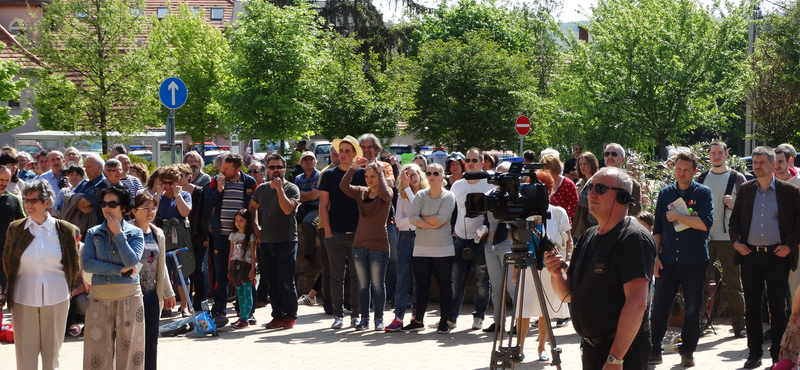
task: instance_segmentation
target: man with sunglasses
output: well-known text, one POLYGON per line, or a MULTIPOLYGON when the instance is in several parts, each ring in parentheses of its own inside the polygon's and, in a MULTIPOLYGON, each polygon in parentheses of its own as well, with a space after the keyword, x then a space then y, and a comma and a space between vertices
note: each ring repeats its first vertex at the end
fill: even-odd
POLYGON ((674 172, 677 182, 662 189, 658 194, 653 233, 658 253, 655 261, 654 276, 656 277, 651 320, 653 349, 649 360, 649 364, 660 364, 662 360, 662 341, 667 329, 669 313, 679 287, 682 288, 685 307, 684 321, 681 332, 682 344, 680 349, 681 365, 685 367, 694 366, 693 354, 696 349, 701 332, 701 315, 703 290, 708 262, 708 236, 714 220, 713 214, 714 208, 711 189, 694 181, 693 178, 697 171, 698 158, 691 152, 678 152, 674 172))
MULTIPOLYGON (((609 143, 604 150, 604 154, 605 166, 619 168, 624 170, 625 156, 625 151, 620 144, 614 143, 609 143)), ((642 208, 641 203, 641 186, 637 180, 633 178, 631 178, 633 182, 633 189, 631 193, 632 200, 628 205, 628 215, 636 217, 640 213, 642 208)))
POLYGON ((298 205, 300 201, 300 190, 295 184, 285 180, 286 160, 278 154, 271 154, 266 158, 269 181, 258 186, 249 203, 249 211, 253 214, 254 232, 260 232, 260 243, 258 255, 262 273, 261 277, 267 282, 269 301, 272 307, 272 320, 266 324, 266 329, 293 328, 297 318, 297 294, 295 282, 295 272, 297 252, 297 223, 295 219, 298 205))
POLYGON ((565 266, 565 257, 552 251, 546 252, 544 262, 552 276, 551 283, 559 298, 564 302, 571 303, 570 312, 574 328, 581 337, 581 355, 584 370, 617 369, 647 369, 647 362, 651 347, 648 295, 656 251, 655 242, 649 231, 633 218, 627 216, 627 203, 632 186, 632 179, 622 169, 607 167, 598 171, 587 185, 589 202, 589 212, 597 218, 599 224, 588 229, 575 247, 570 264, 565 266))
POLYGON ((563 175, 573 181, 576 181, 578 177, 577 170, 577 163, 578 159, 583 152, 583 145, 579 142, 574 143, 572 148, 573 152, 573 158, 571 158, 565 162, 563 175))
POLYGON ((261 162, 257 160, 253 160, 248 167, 248 174, 256 180, 256 183, 260 185, 266 181, 265 177, 266 173, 266 166, 261 162))

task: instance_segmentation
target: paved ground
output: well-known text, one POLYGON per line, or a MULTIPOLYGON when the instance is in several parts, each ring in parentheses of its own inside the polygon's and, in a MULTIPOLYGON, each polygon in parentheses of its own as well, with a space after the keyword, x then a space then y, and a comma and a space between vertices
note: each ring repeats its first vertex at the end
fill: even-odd
MULTIPOLYGON (((188 365, 192 369, 285 369, 300 368, 341 370, 366 369, 488 369, 493 340, 492 335, 471 329, 471 306, 467 304, 458 322, 458 328, 449 334, 441 335, 430 329, 416 333, 357 332, 351 328, 333 330, 329 328, 333 318, 324 314, 321 306, 300 306, 298 325, 290 330, 267 330, 262 328, 269 318, 269 306, 255 312, 260 325, 236 331, 229 327, 223 328, 221 336, 197 338, 192 333, 182 337, 160 338, 159 343, 159 364, 161 369, 174 369, 188 365)), ((701 338, 698 351, 695 355, 697 369, 720 370, 741 368, 746 358, 746 339, 735 339, 724 319, 717 324, 717 334, 710 333, 701 338)), ((562 369, 580 369, 579 339, 571 326, 554 329, 558 344, 563 349, 562 369)), ((61 370, 81 369, 82 365, 83 338, 67 337, 61 351, 61 370)), ((0 347, 0 370, 14 369, 15 357, 13 344, 2 343, 0 347)), ((669 350, 664 357, 664 364, 651 369, 681 369, 677 353, 669 350)), ((519 369, 555 369, 548 364, 529 359, 515 367, 519 369)), ((537 337, 536 329, 532 328, 529 337, 529 358, 534 356, 537 337)), ((439 316, 435 304, 428 313, 439 316)), ((4 322, 10 322, 10 315, 4 310, 4 322)), ((436 321, 436 317, 427 319, 426 323, 436 321)))

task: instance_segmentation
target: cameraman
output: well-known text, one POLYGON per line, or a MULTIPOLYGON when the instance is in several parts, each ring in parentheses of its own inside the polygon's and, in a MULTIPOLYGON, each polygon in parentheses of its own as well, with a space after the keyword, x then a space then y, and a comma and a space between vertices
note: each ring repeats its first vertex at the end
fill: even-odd
MULTIPOLYGON (((448 321, 451 329, 454 327, 462 305, 465 293, 465 287, 471 268, 474 268, 476 285, 475 310, 473 314, 473 330, 482 329, 484 316, 489 300, 489 278, 486 265, 486 258, 483 245, 484 240, 475 243, 476 231, 483 225, 484 216, 473 218, 466 218, 466 198, 469 193, 485 193, 494 189, 493 185, 489 184, 486 179, 474 180, 461 179, 455 182, 451 189, 455 196, 458 213, 454 233, 456 237, 454 242, 455 252, 452 279, 453 301, 448 321)), ((473 147, 468 150, 466 156, 466 171, 481 171, 484 164, 484 155, 480 149, 473 147)))

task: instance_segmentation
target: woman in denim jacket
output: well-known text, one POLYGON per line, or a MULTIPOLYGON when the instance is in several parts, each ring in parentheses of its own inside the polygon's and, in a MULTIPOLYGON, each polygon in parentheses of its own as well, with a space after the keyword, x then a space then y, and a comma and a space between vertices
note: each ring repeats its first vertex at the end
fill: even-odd
POLYGON ((110 369, 115 367, 117 370, 142 369, 144 364, 144 311, 138 271, 138 265, 144 250, 143 231, 138 228, 123 221, 123 214, 132 208, 132 198, 128 189, 117 184, 101 190, 97 197, 105 219, 103 223, 90 229, 87 234, 81 260, 85 271, 93 274, 89 305, 86 313, 84 349, 84 369, 110 369))

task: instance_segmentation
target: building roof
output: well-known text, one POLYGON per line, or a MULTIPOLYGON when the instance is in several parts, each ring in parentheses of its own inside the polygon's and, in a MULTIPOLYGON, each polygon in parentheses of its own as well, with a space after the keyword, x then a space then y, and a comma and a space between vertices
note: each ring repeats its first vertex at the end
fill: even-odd
POLYGON ((50 3, 50 0, 0 0, 0 6, 37 6, 50 3))
MULTIPOLYGON (((41 64, 41 60, 26 50, 16 39, 14 35, 9 32, 0 24, 0 43, 2 43, 2 49, 0 49, 0 60, 12 60, 21 64, 24 69, 29 69, 41 64)), ((1 1, 10 1, 8 0, 0 0, 1 1)))

